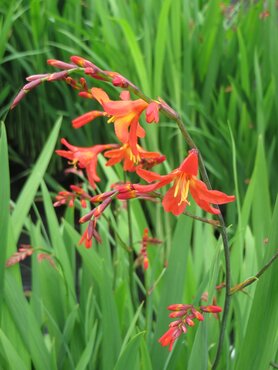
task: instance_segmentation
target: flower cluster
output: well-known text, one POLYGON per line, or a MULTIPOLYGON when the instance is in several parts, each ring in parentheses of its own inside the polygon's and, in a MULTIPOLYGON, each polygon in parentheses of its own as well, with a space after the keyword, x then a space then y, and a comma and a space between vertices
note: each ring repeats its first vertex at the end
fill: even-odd
POLYGON ((102 110, 92 110, 72 120, 73 128, 80 128, 99 117, 107 118, 107 123, 112 123, 119 143, 99 144, 89 147, 79 147, 71 144, 64 138, 60 141, 68 150, 55 150, 58 155, 67 159, 74 169, 84 170, 87 178, 92 189, 96 189, 96 183, 102 181, 97 172, 98 156, 102 153, 108 160, 105 166, 113 166, 122 162, 124 171, 135 172, 139 177, 150 184, 132 183, 118 184, 114 186, 113 190, 91 197, 82 195, 82 191, 72 188, 70 193, 66 191, 58 193, 54 206, 67 205, 72 206, 77 196, 80 197, 81 205, 85 208, 86 201, 102 203, 80 219, 80 223, 89 222, 88 226, 80 241, 90 248, 92 237, 100 242, 100 237, 96 230, 96 224, 97 220, 113 199, 126 200, 136 198, 148 200, 153 200, 159 196, 156 191, 161 188, 173 183, 164 196, 162 202, 164 210, 178 216, 190 205, 189 193, 201 209, 213 214, 218 214, 220 209, 212 206, 214 204, 219 205, 234 201, 235 197, 227 195, 219 191, 208 189, 205 183, 198 179, 198 150, 191 149, 179 167, 164 175, 149 171, 152 167, 165 161, 166 157, 160 153, 148 151, 139 144, 139 140, 145 137, 146 133, 140 122, 143 112, 147 123, 158 123, 160 109, 175 116, 174 111, 160 98, 154 100, 141 98, 133 100, 130 95, 130 91, 139 92, 138 88, 125 78, 116 72, 102 70, 91 62, 78 56, 72 56, 70 63, 52 59, 48 60, 48 64, 63 71, 50 74, 44 74, 34 75, 27 78, 29 83, 22 88, 12 104, 12 109, 33 88, 44 82, 63 80, 78 92, 79 96, 96 101, 101 106, 102 110), (122 88, 119 100, 112 100, 102 88, 96 87, 88 87, 86 79, 82 77, 77 80, 71 76, 76 72, 82 72, 89 77, 111 83, 115 86, 122 88))
POLYGON ((194 320, 203 321, 204 317, 203 313, 218 313, 222 311, 222 307, 212 305, 204 306, 200 306, 197 310, 193 305, 187 304, 173 304, 168 306, 168 310, 172 311, 168 317, 177 319, 169 324, 169 328, 166 333, 163 334, 159 341, 162 346, 169 346, 169 351, 171 351, 175 342, 180 336, 182 333, 186 333, 188 328, 194 326, 195 324, 194 320))
POLYGON ((87 207, 87 201, 90 201, 91 197, 85 190, 78 186, 74 185, 70 185, 70 187, 72 191, 61 191, 57 194, 56 198, 56 202, 53 203, 54 207, 56 207, 67 204, 69 207, 73 207, 76 199, 79 198, 82 209, 87 207))
MULTIPOLYGON (((159 123, 161 112, 178 121, 178 114, 160 98, 153 100, 147 97, 133 84, 117 72, 103 70, 91 62, 79 56, 72 56, 70 63, 52 59, 48 60, 48 64, 62 71, 49 74, 40 74, 31 76, 27 78, 28 83, 22 88, 10 107, 14 108, 27 93, 42 83, 60 80, 64 81, 77 92, 80 97, 91 100, 99 105, 99 109, 89 111, 72 120, 72 128, 79 129, 100 117, 113 125, 117 143, 102 143, 87 147, 80 147, 73 145, 63 137, 60 142, 67 148, 55 150, 57 154, 66 159, 71 166, 71 172, 80 174, 83 170, 89 184, 88 194, 81 186, 71 185, 70 191, 60 191, 53 206, 67 205, 72 207, 77 199, 83 208, 93 204, 92 209, 80 218, 80 224, 87 223, 86 228, 81 237, 79 244, 84 244, 86 248, 92 247, 92 238, 101 244, 101 237, 97 230, 97 221, 114 199, 125 201, 133 199, 140 199, 157 202, 162 198, 162 205, 165 211, 177 216, 185 212, 192 198, 200 208, 209 213, 216 215, 220 213, 218 206, 235 200, 234 195, 228 195, 220 191, 209 189, 206 183, 198 178, 199 164, 199 154, 193 143, 187 155, 179 166, 168 173, 163 175, 149 170, 165 161, 166 157, 162 153, 145 150, 140 141, 146 136, 147 125, 142 124, 142 118, 147 124, 159 123), (124 181, 112 185, 110 190, 97 194, 97 184, 102 180, 97 171, 97 164, 100 154, 107 159, 106 166, 114 166, 121 163, 125 172, 134 172, 131 176, 125 175, 124 181), (88 85, 86 78, 90 78, 111 84, 122 89, 117 100, 112 100, 102 88, 88 85), (163 196, 156 191, 171 184, 163 196), (87 77, 78 77, 82 73, 87 77), (135 94, 136 98, 132 98, 131 93, 135 94), (136 177, 136 182, 129 182, 136 177)), ((177 319, 169 325, 169 329, 159 340, 162 346, 169 346, 169 350, 173 349, 173 344, 180 335, 187 332, 188 327, 194 326, 196 320, 203 321, 204 317, 203 313, 212 313, 216 316, 222 309, 216 305, 201 306, 197 308, 189 304, 174 304, 167 307, 171 312, 169 317, 177 319)), ((137 261, 143 266, 145 271, 149 265, 147 249, 149 243, 156 244, 161 243, 158 239, 149 237, 147 227, 144 232, 137 261)), ((32 249, 19 250, 14 259, 19 261, 32 253, 32 249)))

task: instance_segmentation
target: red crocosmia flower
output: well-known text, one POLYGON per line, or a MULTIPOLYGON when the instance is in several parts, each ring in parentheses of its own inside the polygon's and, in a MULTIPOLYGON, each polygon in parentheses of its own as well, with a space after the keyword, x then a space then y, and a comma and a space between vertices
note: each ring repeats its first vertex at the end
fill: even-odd
POLYGON ((218 306, 214 305, 211 305, 207 306, 200 306, 200 310, 204 312, 211 313, 217 313, 222 312, 222 308, 218 306))
POLYGON ((78 243, 79 245, 84 244, 87 249, 91 248, 92 244, 92 236, 91 238, 89 234, 88 236, 88 226, 82 235, 81 238, 78 243))
POLYGON ((62 138, 61 143, 66 146, 69 150, 56 150, 56 153, 61 156, 70 160, 74 166, 78 165, 81 168, 85 168, 88 178, 89 182, 94 189, 96 186, 95 182, 99 182, 101 180, 98 176, 96 171, 98 154, 105 150, 118 147, 118 145, 116 144, 97 145, 90 147, 79 147, 69 144, 66 139, 62 138))
POLYGON ((158 123, 159 121, 159 114, 160 104, 154 101, 153 102, 149 104, 146 110, 146 121, 149 123, 153 122, 158 123))
MULTIPOLYGON (((152 102, 150 104, 141 99, 131 100, 128 92, 126 90, 120 94, 121 100, 117 101, 112 101, 106 93, 100 88, 92 88, 90 91, 80 92, 79 95, 86 98, 91 98, 97 100, 101 105, 104 111, 103 112, 97 111, 91 111, 73 120, 73 125, 75 128, 83 126, 97 117, 102 116, 108 117, 108 123, 114 123, 115 133, 119 140, 124 144, 129 144, 134 155, 138 155, 137 142, 137 137, 143 138, 145 135, 145 131, 139 123, 139 119, 143 111, 149 107, 147 114, 147 122, 158 122, 158 110, 161 103, 152 102)), ((120 75, 114 74, 118 78, 120 75)))
POLYGON ((132 150, 135 155, 137 155, 137 137, 145 137, 145 130, 140 126, 139 121, 140 116, 147 107, 148 103, 141 99, 138 99, 133 101, 131 100, 109 101, 102 104, 104 110, 110 117, 107 123, 114 123, 115 133, 119 140, 123 143, 129 143, 132 150))
POLYGON ((107 115, 104 113, 106 112, 96 111, 90 111, 78 117, 72 121, 72 126, 75 128, 79 128, 85 125, 93 120, 98 117, 107 115))
POLYGON ((172 327, 170 327, 166 333, 159 339, 159 343, 163 346, 168 346, 169 344, 169 351, 171 351, 174 343, 183 332, 182 328, 174 326, 172 327))
POLYGON ((225 193, 215 190, 209 190, 202 180, 197 179, 198 167, 198 153, 196 149, 191 149, 189 154, 178 168, 174 170, 168 175, 161 175, 139 168, 136 171, 138 175, 148 182, 156 181, 156 183, 148 185, 144 185, 134 184, 135 190, 142 191, 153 191, 162 187, 174 181, 173 185, 166 193, 162 203, 165 211, 170 212, 177 216, 181 214, 189 204, 188 197, 189 191, 199 207, 208 212, 214 214, 219 214, 219 210, 211 206, 211 204, 222 204, 234 201, 236 197, 226 195, 225 193))
POLYGON ((186 304, 173 304, 168 306, 168 310, 173 311, 169 315, 170 318, 178 318, 169 324, 169 329, 159 340, 162 346, 166 346, 169 345, 169 350, 171 351, 174 343, 177 338, 182 334, 180 333, 186 333, 189 326, 190 327, 195 326, 194 320, 203 321, 204 317, 199 310, 206 313, 212 313, 214 314, 222 311, 221 307, 215 306, 202 306, 197 309, 191 304, 190 305, 186 304))
POLYGON ((104 155, 106 158, 110 158, 106 164, 106 166, 112 166, 119 162, 123 161, 124 167, 124 171, 128 171, 133 172, 138 165, 147 165, 149 160, 152 164, 156 160, 161 158, 165 159, 166 158, 159 153, 155 152, 149 152, 145 150, 137 144, 137 155, 133 154, 131 147, 129 143, 123 144, 120 148, 107 151, 104 155))

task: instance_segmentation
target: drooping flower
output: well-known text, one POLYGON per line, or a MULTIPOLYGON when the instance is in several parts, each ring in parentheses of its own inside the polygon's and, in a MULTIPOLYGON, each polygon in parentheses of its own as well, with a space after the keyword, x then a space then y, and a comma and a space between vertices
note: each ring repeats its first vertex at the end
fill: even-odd
POLYGON ((135 171, 138 166, 145 168, 149 168, 155 165, 164 161, 166 157, 157 152, 151 152, 144 150, 141 146, 137 144, 137 155, 133 154, 130 144, 126 143, 119 148, 111 150, 105 152, 104 156, 109 159, 106 164, 106 166, 112 166, 122 161, 123 161, 123 165, 124 171, 128 171, 132 172, 135 171))
POLYGON ((12 266, 12 265, 16 264, 30 256, 35 252, 35 249, 30 245, 25 244, 21 244, 21 245, 17 252, 14 253, 6 262, 5 266, 8 267, 12 266))
POLYGON ((73 207, 75 202, 76 198, 79 198, 81 205, 82 209, 87 207, 87 205, 86 201, 90 200, 90 195, 83 189, 78 186, 74 185, 70 185, 70 187, 72 191, 61 191, 57 194, 56 199, 56 200, 53 205, 56 207, 63 205, 68 204, 69 207, 73 207))
POLYGON ((78 165, 80 168, 84 168, 86 171, 90 185, 94 188, 97 187, 95 183, 101 181, 96 171, 98 154, 99 155, 102 151, 113 148, 117 148, 118 146, 117 144, 113 144, 97 145, 90 147, 79 147, 69 144, 66 139, 62 138, 61 143, 66 146, 69 150, 56 150, 57 154, 65 158, 69 159, 74 166, 78 165))
POLYGON ((174 343, 184 331, 183 326, 181 326, 181 327, 177 325, 178 326, 173 326, 168 329, 167 332, 162 335, 162 337, 160 337, 159 341, 162 346, 169 346, 169 351, 171 351, 173 347, 174 343))
POLYGON ((26 84, 25 84, 14 99, 11 105, 10 109, 13 109, 26 95, 28 93, 43 82, 48 81, 48 82, 52 82, 58 80, 65 80, 68 75, 68 70, 63 70, 65 71, 61 71, 50 74, 43 74, 33 75, 26 78, 27 81, 30 81, 26 84))
POLYGON ((172 182, 174 182, 173 186, 165 193, 162 204, 166 212, 171 212, 176 216, 181 214, 190 203, 188 200, 189 191, 197 204, 197 205, 207 212, 214 214, 219 214, 219 209, 212 207, 212 204, 224 204, 235 200, 235 196, 229 196, 222 192, 215 190, 209 190, 204 182, 203 182, 197 178, 198 170, 198 153, 196 149, 191 149, 189 154, 178 168, 174 170, 168 175, 161 175, 139 168, 136 171, 138 175, 148 182, 156 181, 154 184, 146 185, 134 184, 134 188, 139 191, 154 191, 172 182))

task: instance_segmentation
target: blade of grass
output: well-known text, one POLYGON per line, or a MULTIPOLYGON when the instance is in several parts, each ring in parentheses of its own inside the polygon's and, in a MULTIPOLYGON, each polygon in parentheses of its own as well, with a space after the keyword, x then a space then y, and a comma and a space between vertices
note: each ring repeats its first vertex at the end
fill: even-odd
POLYGON ((14 236, 15 240, 17 241, 25 221, 25 219, 29 211, 41 181, 42 180, 50 160, 52 156, 57 139, 61 124, 63 118, 59 118, 56 123, 32 171, 32 173, 25 184, 17 200, 16 204, 15 209, 12 215, 12 220, 14 236))
POLYGON ((139 370, 138 363, 139 348, 141 340, 142 340, 142 336, 146 332, 140 332, 134 336, 126 346, 125 349, 118 360, 114 368, 114 370, 130 369, 137 369, 139 370))
POLYGON ((41 332, 35 317, 30 309, 30 306, 27 302, 20 287, 18 285, 16 281, 13 277, 9 270, 7 271, 5 277, 5 301, 7 305, 24 343, 29 352, 35 367, 38 370, 52 370, 49 352, 45 346, 43 334, 41 332), (28 330, 26 330, 26 324, 28 324, 28 330))
POLYGON ((10 215, 9 205, 10 201, 10 178, 9 171, 8 152, 6 132, 5 128, 4 123, 1 122, 0 153, 1 162, 0 171, 1 184, 0 187, 0 229, 1 240, 0 257, 0 320, 1 318, 1 310, 3 298, 4 280, 6 253, 8 242, 9 223, 10 215))
POLYGON ((0 342, 3 348, 3 349, 0 350, 4 352, 4 358, 5 358, 10 370, 16 370, 20 369, 23 370, 28 370, 29 368, 20 357, 18 353, 18 349, 14 347, 13 343, 12 343, 2 330, 0 328, 0 342))

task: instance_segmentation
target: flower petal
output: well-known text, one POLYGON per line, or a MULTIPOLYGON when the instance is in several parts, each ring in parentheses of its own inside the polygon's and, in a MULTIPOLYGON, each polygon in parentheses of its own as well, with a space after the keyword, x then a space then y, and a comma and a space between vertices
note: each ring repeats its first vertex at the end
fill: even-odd
POLYGON ((184 160, 180 166, 179 169, 181 171, 188 174, 188 175, 197 176, 198 172, 198 151, 195 149, 193 149, 189 151, 189 154, 184 160))
POLYGON ((137 172, 138 176, 142 178, 143 179, 148 182, 152 182, 157 180, 161 180, 163 176, 160 175, 154 172, 149 171, 141 168, 138 168, 136 172, 137 172))
POLYGON ((181 203, 180 198, 181 198, 178 193, 175 198, 174 194, 175 196, 175 190, 176 190, 174 186, 172 186, 166 193, 163 199, 162 204, 166 212, 171 212, 176 216, 181 215, 179 214, 183 213, 188 203, 186 201, 182 202, 181 203))
POLYGON ((198 193, 198 197, 203 200, 210 203, 217 204, 223 204, 231 202, 235 200, 235 196, 230 196, 222 192, 215 190, 209 190, 206 185, 205 183, 200 180, 194 178, 194 179, 191 180, 191 187, 195 187, 194 188, 198 193))
POLYGON ((90 111, 72 120, 72 126, 75 128, 79 128, 85 125, 96 118, 100 116, 104 116, 108 115, 104 112, 100 111, 90 111))
POLYGON ((209 202, 202 200, 199 196, 199 194, 197 190, 192 186, 190 186, 190 192, 193 198, 199 207, 206 211, 207 212, 214 214, 219 214, 220 212, 219 210, 211 206, 209 202))
POLYGON ((92 88, 91 91, 93 98, 96 99, 102 106, 105 103, 109 102, 110 100, 109 96, 107 95, 105 91, 100 88, 92 88))

